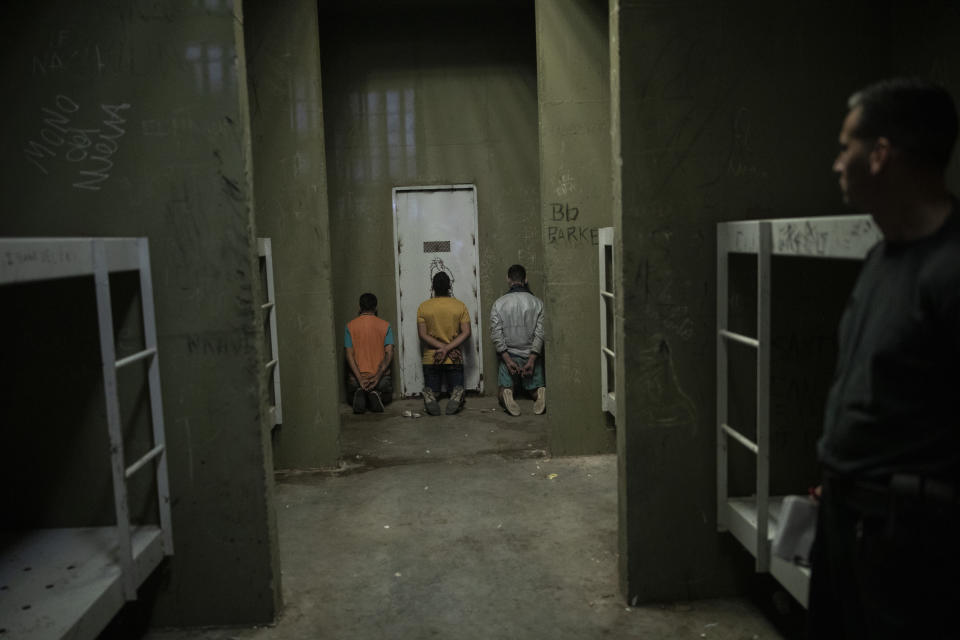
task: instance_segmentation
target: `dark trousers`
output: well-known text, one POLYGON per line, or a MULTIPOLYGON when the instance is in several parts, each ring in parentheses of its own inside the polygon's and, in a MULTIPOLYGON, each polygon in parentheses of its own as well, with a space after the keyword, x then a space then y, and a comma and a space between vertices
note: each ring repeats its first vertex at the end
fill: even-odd
POLYGON ((423 365, 424 382, 424 386, 431 389, 435 394, 439 394, 441 390, 441 383, 446 382, 446 392, 451 392, 455 387, 464 385, 464 368, 462 364, 453 364, 445 365, 423 365))
MULTIPOLYGON (((383 404, 389 403, 392 399, 393 387, 391 373, 385 373, 378 382, 374 390, 379 393, 383 404)), ((360 387, 358 382, 351 372, 348 372, 346 377, 347 403, 352 403, 354 394, 360 387)))
POLYGON ((960 612, 960 520, 956 503, 938 502, 922 495, 904 497, 884 484, 865 490, 862 483, 827 478, 824 484, 813 551, 808 626, 808 637, 815 640, 848 639, 936 639, 960 637, 957 617, 960 612))

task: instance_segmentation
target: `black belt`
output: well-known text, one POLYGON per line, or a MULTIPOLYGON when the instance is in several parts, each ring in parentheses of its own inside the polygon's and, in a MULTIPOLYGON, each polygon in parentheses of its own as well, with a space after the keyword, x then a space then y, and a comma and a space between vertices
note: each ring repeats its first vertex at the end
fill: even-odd
POLYGON ((886 515, 895 505, 935 509, 960 509, 960 489, 957 484, 933 478, 911 474, 894 474, 887 482, 863 480, 844 476, 827 476, 825 489, 833 494, 836 499, 867 515, 886 515))

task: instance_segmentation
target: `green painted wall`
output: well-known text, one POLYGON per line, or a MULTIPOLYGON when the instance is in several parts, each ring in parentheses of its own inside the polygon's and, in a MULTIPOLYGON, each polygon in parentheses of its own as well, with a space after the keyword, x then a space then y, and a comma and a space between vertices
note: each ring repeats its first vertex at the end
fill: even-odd
MULTIPOLYGON (((621 432, 621 545, 622 580, 626 597, 641 601, 701 597, 736 591, 749 570, 749 555, 728 537, 715 533, 715 224, 722 220, 811 215, 841 211, 835 184, 829 173, 844 96, 868 71, 861 58, 843 55, 867 42, 840 38, 821 22, 827 6, 791 4, 772 11, 753 2, 656 6, 620 1, 619 25, 622 215, 619 226, 623 240, 621 281, 623 370, 618 379, 619 412, 626 422, 621 432)), ((749 379, 739 386, 748 397, 749 379)))
MULTIPOLYGON (((621 237, 619 287, 621 316, 617 350, 626 355, 618 371, 620 477, 621 579, 628 600, 648 601, 704 597, 741 589, 753 562, 729 536, 715 533, 715 223, 726 220, 819 215, 844 212, 831 168, 847 95, 863 84, 897 72, 949 74, 949 34, 957 31, 956 11, 942 2, 908 10, 893 3, 841 2, 791 2, 774 6, 757 2, 654 4, 630 0, 613 0, 611 22, 615 29, 615 120, 620 127, 619 176, 621 195, 617 224, 621 237), (909 35, 893 39, 903 22, 910 25, 909 35), (926 33, 937 34, 930 45, 926 33)), ((790 418, 774 429, 783 475, 773 481, 803 491, 802 481, 816 481, 812 447, 818 434, 825 362, 832 360, 828 342, 853 275, 848 268, 809 267, 787 261, 776 263, 774 289, 794 298, 774 302, 774 318, 783 320, 774 336, 774 412, 790 418), (802 389, 793 383, 812 378, 815 383, 802 389)), ((743 378, 730 401, 747 403, 751 381, 743 378)), ((733 307, 745 314, 750 300, 743 299, 733 307)))
POLYGON ((335 466, 339 456, 338 359, 340 354, 333 326, 333 288, 327 194, 327 167, 325 158, 317 6, 313 0, 300 0, 282 4, 258 0, 245 3, 245 26, 253 140, 254 177, 258 235, 272 238, 284 424, 273 429, 274 461, 277 468, 310 468, 335 466))
POLYGON ((546 360, 550 419, 550 450, 555 456, 614 452, 615 434, 600 406, 600 338, 597 228, 612 225, 611 201, 608 12, 606 0, 537 1, 536 7, 540 157, 540 228, 543 245, 547 324, 546 360))
MULTIPOLYGON (((952 92, 955 101, 960 102, 960 51, 956 46, 956 35, 960 19, 960 5, 949 0, 923 0, 912 4, 890 2, 889 23, 896 26, 891 35, 891 44, 895 52, 890 58, 891 74, 904 75, 918 74, 941 83, 952 92)), ((960 164, 955 155, 947 174, 948 184, 954 193, 960 193, 960 164)))
POLYGON ((533 291, 544 292, 538 176, 536 69, 533 4, 514 4, 508 12, 480 3, 472 8, 410 9, 402 11, 341 7, 325 11, 321 5, 321 37, 329 187, 336 332, 342 350, 342 326, 356 314, 358 295, 369 290, 378 295, 381 317, 397 323, 391 190, 395 186, 471 183, 477 187, 485 384, 486 394, 495 389, 495 355, 489 341, 489 308, 505 290, 506 269, 516 261, 525 264, 533 291))
MULTIPOLYGON (((168 0, 126 3, 88 2, 7 3, 0 12, 3 35, 2 80, 9 96, 0 143, 6 164, 1 183, 6 202, 0 221, 0 236, 146 236, 150 239, 168 451, 176 554, 159 574, 154 622, 166 625, 210 625, 266 622, 275 616, 279 594, 279 568, 272 560, 276 540, 270 525, 269 458, 264 451, 264 402, 253 208, 241 11, 225 1, 168 0)), ((23 427, 46 436, 51 460, 71 450, 81 458, 95 449, 86 441, 74 442, 74 433, 93 434, 102 428, 102 396, 95 382, 99 363, 89 306, 69 303, 93 291, 78 282, 78 289, 63 291, 63 305, 51 311, 64 320, 60 332, 31 339, 56 341, 64 347, 63 361, 22 361, 22 373, 43 385, 47 400, 23 427), (61 397, 62 381, 77 383, 61 397), (63 373, 77 365, 86 376, 63 373), (72 323, 74 308, 85 313, 72 323)), ((32 499, 53 507, 42 519, 60 521, 57 504, 84 505, 84 510, 110 513, 109 481, 97 467, 74 462, 74 473, 53 486, 38 485, 32 499), (64 502, 61 491, 77 497, 64 502)), ((44 465, 35 463, 46 451, 2 448, 3 467, 14 470, 20 487, 44 465)), ((136 389, 123 397, 135 403, 136 389)))

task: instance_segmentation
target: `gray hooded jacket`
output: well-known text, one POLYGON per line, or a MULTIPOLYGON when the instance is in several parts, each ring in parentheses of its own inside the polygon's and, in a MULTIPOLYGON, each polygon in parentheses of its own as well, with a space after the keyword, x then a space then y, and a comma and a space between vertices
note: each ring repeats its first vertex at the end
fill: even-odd
POLYGON ((498 355, 507 350, 510 354, 526 358, 532 352, 542 355, 544 342, 543 317, 543 302, 524 288, 515 287, 495 301, 491 310, 491 337, 498 355))

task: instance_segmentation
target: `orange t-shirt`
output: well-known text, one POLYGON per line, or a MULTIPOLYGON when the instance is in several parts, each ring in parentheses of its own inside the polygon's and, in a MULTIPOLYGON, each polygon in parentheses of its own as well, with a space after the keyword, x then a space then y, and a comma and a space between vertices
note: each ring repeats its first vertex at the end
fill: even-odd
POLYGON ((384 347, 388 344, 393 344, 393 335, 389 322, 371 314, 364 314, 356 317, 346 325, 345 338, 345 347, 353 347, 358 370, 363 378, 368 378, 374 375, 384 357, 384 347))

